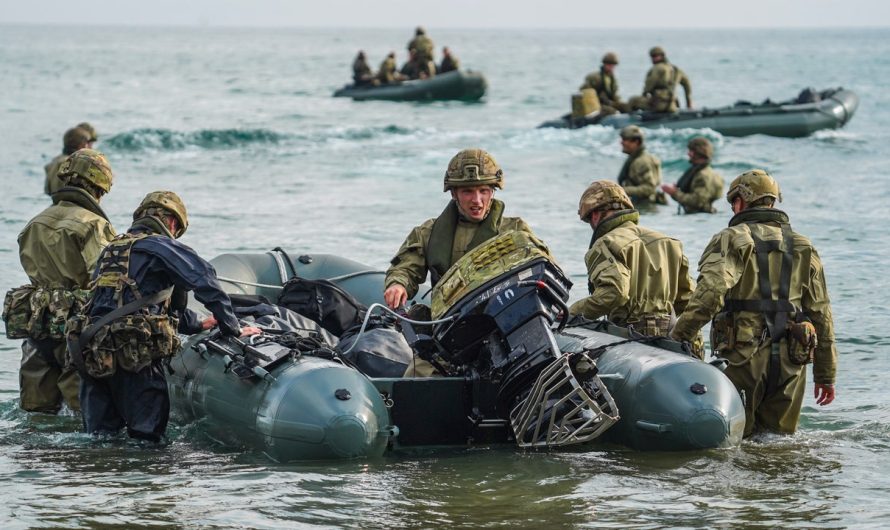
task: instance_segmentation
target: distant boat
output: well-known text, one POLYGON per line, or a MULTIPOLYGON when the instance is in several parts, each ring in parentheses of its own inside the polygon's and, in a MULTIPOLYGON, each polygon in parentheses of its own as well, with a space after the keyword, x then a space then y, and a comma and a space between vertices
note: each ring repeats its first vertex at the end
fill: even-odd
POLYGON ((648 128, 689 129, 700 129, 709 128, 727 136, 744 136, 759 134, 781 137, 803 137, 823 129, 838 129, 845 125, 853 116, 859 104, 859 98, 854 92, 841 88, 817 92, 806 89, 797 98, 783 102, 772 102, 768 100, 759 104, 742 101, 730 106, 714 108, 685 109, 675 113, 655 113, 639 111, 627 114, 615 114, 604 116, 595 113, 573 120, 570 115, 542 123, 539 127, 569 128, 573 129, 595 124, 620 128, 631 124, 648 128))
POLYGON ((437 75, 427 79, 410 80, 399 83, 375 86, 371 85, 357 86, 353 84, 346 85, 334 93, 333 97, 350 97, 355 100, 419 101, 428 100, 456 100, 473 101, 478 100, 485 94, 487 87, 486 79, 481 73, 470 70, 464 71, 459 70, 437 75))

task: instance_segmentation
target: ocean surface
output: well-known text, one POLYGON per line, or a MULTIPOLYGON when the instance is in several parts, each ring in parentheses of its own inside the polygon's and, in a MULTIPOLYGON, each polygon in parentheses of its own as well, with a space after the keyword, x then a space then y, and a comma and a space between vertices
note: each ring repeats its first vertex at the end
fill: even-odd
MULTIPOLYGON (((847 127, 796 140, 767 137, 726 138, 710 130, 652 131, 646 144, 663 162, 665 181, 675 182, 686 167, 686 142, 694 135, 705 134, 716 146, 715 168, 728 180, 753 166, 769 169, 779 180, 794 228, 813 239, 823 260, 832 301, 840 356, 836 401, 827 407, 815 406, 810 382, 799 433, 746 441, 737 449, 679 453, 642 453, 612 446, 549 454, 488 447, 403 454, 372 461, 279 465, 250 450, 218 446, 194 424, 171 423, 169 445, 158 450, 123 441, 94 441, 82 433, 77 417, 30 416, 18 409, 19 342, 0 338, 0 528, 235 527, 471 527, 482 526, 655 528, 678 527, 886 528, 890 523, 890 402, 888 392, 890 214, 890 30, 776 30, 472 31, 428 29, 437 46, 449 45, 465 67, 485 72, 491 88, 481 103, 393 103, 333 99, 330 94, 349 79, 354 53, 363 47, 375 68, 390 49, 402 58, 412 30, 290 30, 0 26, 0 291, 27 282, 17 259, 16 235, 30 218, 50 203, 43 194, 44 164, 60 151, 64 129, 84 120, 96 125, 117 179, 102 204, 120 232, 127 228, 131 213, 147 191, 175 189, 187 202, 192 223, 183 240, 208 258, 230 251, 264 251, 278 245, 297 253, 336 253, 383 269, 412 226, 439 213, 447 200, 441 182, 448 160, 461 148, 479 146, 493 153, 505 171, 507 215, 521 215, 548 244, 575 284, 573 299, 585 295, 583 258, 591 232, 576 216, 578 198, 590 180, 616 177, 623 160, 615 130, 597 127, 571 131, 534 127, 569 110, 569 97, 607 50, 619 53, 618 78, 625 98, 641 89, 649 47, 658 43, 692 79, 697 106, 793 98, 803 87, 848 87, 862 98, 858 113, 847 127)), ((716 215, 678 216, 674 206, 643 214, 642 223, 680 238, 694 264, 711 235, 725 226, 731 215, 724 201, 716 215)))

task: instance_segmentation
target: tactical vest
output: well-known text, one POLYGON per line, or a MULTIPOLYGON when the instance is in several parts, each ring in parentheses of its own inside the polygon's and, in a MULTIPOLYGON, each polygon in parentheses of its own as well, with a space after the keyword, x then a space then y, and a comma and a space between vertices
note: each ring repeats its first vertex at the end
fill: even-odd
MULTIPOLYGON (((453 264, 452 259, 452 253, 455 233, 459 217, 459 213, 456 202, 452 199, 434 223, 425 250, 427 265, 430 275, 431 285, 434 286, 453 264)), ((504 202, 493 198, 491 207, 487 216, 480 223, 467 250, 477 247, 481 243, 498 235, 498 230, 504 210, 504 202)))
POLYGON ((665 61, 666 65, 670 68, 671 74, 668 76, 666 81, 662 81, 656 84, 651 91, 658 111, 663 112, 667 111, 676 101, 675 92, 675 88, 678 82, 679 74, 679 69, 675 66, 665 61))
MULTIPOLYGON (((730 223, 730 227, 736 222, 756 223, 761 222, 776 222, 780 224, 782 240, 763 240, 756 232, 751 231, 758 268, 758 279, 759 299, 724 299, 724 313, 729 316, 737 312, 744 311, 760 313, 763 317, 770 339, 771 350, 768 370, 766 396, 772 395, 777 389, 779 384, 781 345, 790 332, 795 341, 785 340, 791 361, 795 364, 806 364, 811 361, 815 346, 815 330, 807 320, 802 310, 796 307, 789 301, 794 255, 793 233, 784 213, 777 210, 767 210, 755 209, 740 213, 730 223), (770 276, 770 263, 769 256, 773 253, 781 253, 778 292, 773 296, 770 276), (798 337, 801 332, 806 337, 798 337)), ((733 326, 724 315, 724 320, 729 327, 733 326)))
POLYGON ((69 353, 74 363, 91 377, 102 378, 112 376, 118 368, 134 373, 138 372, 157 360, 169 358, 178 351, 181 343, 177 333, 178 320, 170 314, 172 287, 148 297, 143 297, 138 285, 130 276, 130 259, 134 243, 149 237, 164 237, 159 235, 146 233, 136 234, 127 233, 117 237, 106 247, 98 262, 96 275, 90 289, 109 288, 113 289, 118 308, 107 315, 97 318, 95 322, 85 312, 68 321, 69 353), (150 313, 148 306, 161 303, 161 311, 157 314, 150 313), (136 300, 124 304, 124 291, 129 291, 136 300), (79 348, 71 347, 75 342, 79 348))
POLYGON ((629 155, 625 161, 623 165, 617 178, 618 185, 624 186, 629 179, 630 169, 632 163, 644 153, 645 148, 641 146, 635 153, 629 155))
POLYGON ((607 97, 609 101, 615 101, 615 81, 613 76, 605 71, 603 67, 601 67, 600 70, 602 86, 602 90, 607 97))

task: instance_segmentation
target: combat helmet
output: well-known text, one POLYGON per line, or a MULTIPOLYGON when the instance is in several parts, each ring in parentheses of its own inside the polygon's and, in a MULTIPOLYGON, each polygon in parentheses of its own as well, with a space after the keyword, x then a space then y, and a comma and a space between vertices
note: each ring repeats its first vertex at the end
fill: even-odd
POLYGON ((74 175, 89 182, 106 193, 110 191, 113 181, 113 175, 111 167, 106 157, 101 153, 92 149, 84 148, 76 151, 63 162, 59 168, 58 177, 66 180, 74 175))
POLYGON ((621 139, 634 139, 643 142, 645 136, 643 130, 639 127, 635 125, 628 125, 621 129, 620 134, 621 139))
POLYGON ((89 122, 83 122, 75 126, 82 129, 88 132, 90 136, 89 142, 96 142, 98 139, 98 135, 95 129, 89 122))
POLYGON ((774 178, 765 171, 760 169, 754 169, 741 174, 733 180, 726 195, 727 201, 731 204, 736 197, 740 197, 749 205, 765 197, 770 197, 781 202, 782 198, 780 190, 778 185, 774 178))
POLYGON ((649 52, 650 57, 661 56, 666 56, 666 54, 664 50, 661 46, 655 46, 650 49, 649 52))
POLYGON ((450 161, 444 177, 444 192, 453 188, 482 185, 489 185, 503 190, 504 182, 503 172, 494 158, 487 151, 477 148, 463 149, 455 155, 450 161))
POLYGON ((615 182, 607 180, 599 180, 591 183, 583 193, 579 202, 579 206, 578 213, 581 221, 586 223, 589 222, 591 214, 595 211, 612 210, 620 210, 633 208, 633 203, 625 192, 624 188, 615 182))
POLYGON ((611 64, 615 65, 619 64, 618 55, 613 52, 607 52, 602 58, 602 64, 611 64))
POLYGON ((713 146, 707 138, 703 137, 696 137, 689 140, 687 148, 698 156, 707 160, 711 160, 713 156, 713 146))
POLYGON ((69 155, 86 146, 90 142, 91 135, 89 131, 79 126, 76 126, 66 131, 63 137, 63 152, 69 155))
POLYGON ((177 219, 179 227, 176 233, 172 235, 176 238, 181 237, 187 229, 188 225, 188 218, 186 206, 177 194, 171 191, 156 191, 147 194, 133 214, 134 221, 144 217, 162 217, 165 215, 172 215, 177 219))

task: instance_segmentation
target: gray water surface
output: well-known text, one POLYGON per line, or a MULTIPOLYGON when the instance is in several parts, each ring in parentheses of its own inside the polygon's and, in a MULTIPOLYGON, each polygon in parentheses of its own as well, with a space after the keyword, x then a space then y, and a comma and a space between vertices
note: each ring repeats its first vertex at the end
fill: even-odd
MULTIPOLYGON (((365 48, 374 67, 391 48, 401 52, 412 30, 296 30, 0 27, 0 187, 0 290, 27 282, 18 261, 15 237, 26 221, 50 203, 43 193, 43 164, 60 151, 63 130, 86 119, 96 126, 117 178, 103 205, 120 232, 145 192, 173 188, 187 201, 192 224, 183 240, 208 258, 229 251, 262 251, 279 246, 298 253, 336 253, 383 269, 411 227, 441 211, 446 201, 441 182, 448 159, 462 147, 478 146, 492 151, 505 170, 507 215, 521 215, 548 244, 575 284, 573 298, 585 295, 584 256, 591 230, 576 219, 577 199, 590 180, 616 177, 623 160, 615 130, 593 127, 575 131, 534 129, 537 124, 568 111, 569 97, 607 49, 620 53, 618 75, 625 98, 640 90, 651 44, 661 44, 692 79, 697 106, 790 98, 806 87, 850 87, 862 97, 858 113, 846 128, 801 139, 725 138, 711 130, 652 131, 646 144, 663 162, 666 181, 676 181, 685 167, 685 144, 692 135, 704 134, 716 144, 715 166, 727 180, 752 167, 765 167, 779 179, 794 228, 812 238, 824 262, 833 305, 840 358, 837 401, 826 408, 815 406, 810 383, 799 433, 789 437, 772 436, 744 442, 739 449, 685 453, 639 453, 612 445, 556 454, 519 452, 510 448, 455 449, 388 456, 377 461, 279 465, 245 448, 222 447, 204 434, 200 424, 171 424, 169 446, 155 449, 119 439, 93 440, 81 433, 78 418, 31 416, 17 409, 19 342, 0 338, 0 523, 4 528, 65 527, 433 527, 478 526, 655 528, 660 527, 886 527, 890 518, 890 406, 886 395, 888 303, 890 135, 885 126, 890 120, 890 30, 636 31, 429 31, 438 45, 449 45, 467 67, 485 72, 491 91, 480 104, 357 102, 329 97, 348 77, 355 50, 365 48)), ((672 206, 644 214, 642 223, 680 238, 694 264, 711 235, 726 225, 731 213, 722 201, 715 216, 678 216, 672 206)))

